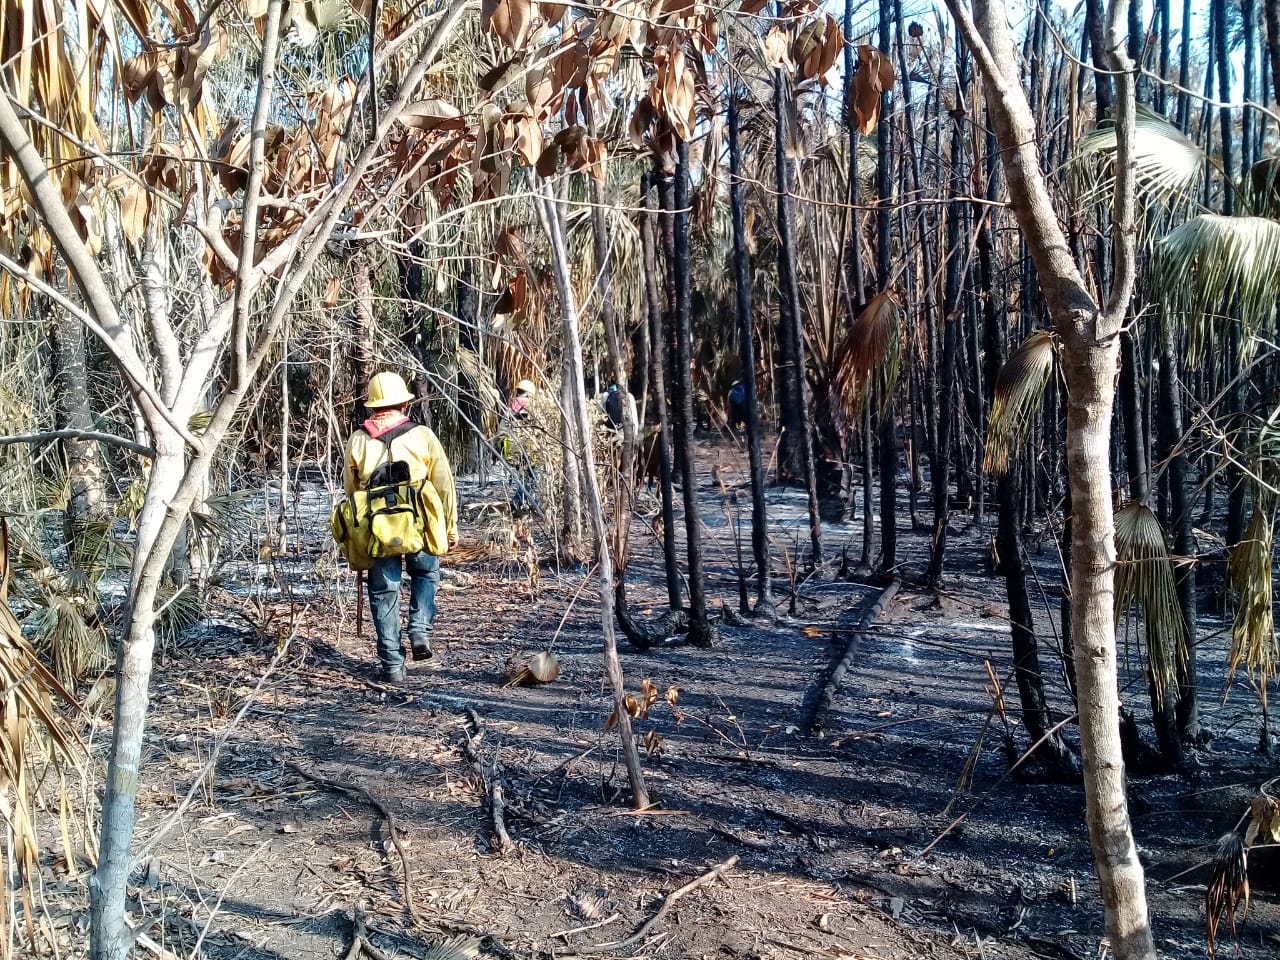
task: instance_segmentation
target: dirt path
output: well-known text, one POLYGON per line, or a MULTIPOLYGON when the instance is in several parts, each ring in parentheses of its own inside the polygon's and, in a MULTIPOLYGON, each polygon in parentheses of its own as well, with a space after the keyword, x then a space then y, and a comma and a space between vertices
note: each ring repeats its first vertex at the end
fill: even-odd
MULTIPOLYGON (((261 599, 227 596, 226 609, 247 608, 257 629, 230 615, 159 670, 138 832, 143 841, 155 832, 196 780, 214 738, 243 704, 275 649, 268 637, 298 633, 281 665, 254 702, 182 821, 139 872, 138 912, 159 919, 150 938, 184 957, 212 915, 205 956, 250 960, 332 958, 350 943, 352 908, 366 912, 378 947, 421 958, 432 940, 480 937, 486 956, 568 956, 626 939, 658 908, 662 896, 736 855, 724 877, 686 895, 628 955, 664 957, 1093 958, 1104 935, 1078 786, 1023 785, 1008 777, 1003 722, 994 714, 986 663, 1003 683, 1008 667, 1008 631, 1000 585, 982 573, 986 531, 958 533, 943 603, 905 588, 863 643, 819 741, 798 730, 807 700, 835 652, 832 635, 878 591, 846 582, 805 585, 793 628, 724 630, 722 647, 709 652, 676 645, 623 656, 630 689, 651 680, 659 698, 636 728, 656 748, 644 765, 660 809, 640 817, 627 812, 615 734, 602 731, 612 703, 602 687, 597 606, 582 571, 543 571, 535 592, 515 564, 474 564, 451 577, 441 600, 439 669, 412 668, 404 688, 374 682, 372 641, 355 637, 351 596, 326 593, 315 571, 323 546, 259 573, 261 599), (408 930, 401 860, 380 817, 367 803, 300 777, 289 764, 358 785, 382 800, 400 823, 420 926, 408 930), (483 779, 463 747, 470 737, 483 768, 498 762, 514 852, 497 854, 483 779), (540 688, 503 685, 510 657, 551 647, 562 662, 562 677, 540 688), (924 857, 919 852, 963 812, 971 814, 924 857)), ((1204 858, 1269 770, 1249 751, 1257 729, 1252 700, 1238 690, 1225 708, 1206 703, 1213 740, 1199 785, 1172 776, 1132 784, 1135 823, 1149 872, 1159 946, 1167 957, 1202 957, 1203 868, 1166 882, 1204 858)), ((717 492, 707 489, 715 595, 733 603, 732 546, 717 492)), ((1273 897, 1257 893, 1241 947, 1246 959, 1276 956, 1280 914, 1273 897)), ((663 602, 654 540, 638 526, 631 599, 639 611, 663 602)), ((791 544, 804 515, 798 492, 771 492, 776 542, 791 544)), ((924 562, 925 537, 901 530, 907 566, 924 562)), ((1220 638, 1204 645, 1209 691, 1220 678, 1220 638)), ((852 525, 827 533, 833 547, 857 537, 852 525)))

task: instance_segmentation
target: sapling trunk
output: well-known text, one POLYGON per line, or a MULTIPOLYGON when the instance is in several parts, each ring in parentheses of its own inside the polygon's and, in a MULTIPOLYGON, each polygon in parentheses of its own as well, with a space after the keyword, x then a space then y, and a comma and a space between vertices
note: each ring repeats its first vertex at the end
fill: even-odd
POLYGON ((600 587, 602 629, 606 672, 613 694, 615 716, 635 809, 649 806, 649 799, 626 705, 624 681, 616 645, 613 570, 613 564, 595 467, 593 445, 585 383, 580 324, 571 279, 559 205, 549 187, 545 184, 541 192, 546 227, 551 248, 553 269, 563 314, 569 404, 564 411, 565 418, 574 420, 580 445, 574 447, 574 454, 581 458, 586 506, 594 536, 600 587))

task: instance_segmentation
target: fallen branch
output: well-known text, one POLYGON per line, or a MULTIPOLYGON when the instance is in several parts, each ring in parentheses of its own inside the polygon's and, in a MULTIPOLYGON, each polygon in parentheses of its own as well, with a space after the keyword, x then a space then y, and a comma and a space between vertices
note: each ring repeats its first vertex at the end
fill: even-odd
POLYGON ((709 884, 721 876, 738 862, 740 856, 734 855, 665 897, 660 908, 629 937, 621 941, 592 947, 579 948, 575 952, 580 955, 591 955, 620 952, 642 942, 656 925, 661 922, 679 900, 691 892, 709 884))
POLYGON ((489 780, 489 802, 498 852, 504 854, 510 852, 515 846, 506 827, 504 813, 505 808, 503 788, 499 774, 498 760, 495 753, 489 780))
POLYGON ((510 835, 505 822, 506 801, 502 784, 499 748, 495 748, 493 759, 487 770, 477 746, 483 736, 482 720, 474 709, 468 708, 465 713, 465 721, 461 724, 465 737, 462 747, 464 754, 472 765, 480 780, 491 817, 494 837, 493 844, 495 852, 506 855, 517 846, 510 835))
POLYGON ((900 588, 901 582, 895 578, 881 593, 863 615, 855 629, 850 634, 841 657, 832 670, 816 701, 811 715, 803 726, 811 736, 819 737, 823 736, 823 724, 857 651, 860 640, 877 617, 881 615, 900 588))
POLYGON ((362 799, 379 813, 385 820, 391 841, 401 861, 404 875, 403 903, 412 925, 419 924, 419 919, 412 895, 412 875, 410 861, 398 835, 397 824, 393 814, 385 803, 365 788, 328 779, 293 762, 287 762, 286 766, 304 778, 328 789, 362 799))
POLYGON ((622 918, 620 913, 616 912, 602 920, 589 924, 557 932, 551 935, 551 939, 566 939, 570 936, 612 924, 622 918))

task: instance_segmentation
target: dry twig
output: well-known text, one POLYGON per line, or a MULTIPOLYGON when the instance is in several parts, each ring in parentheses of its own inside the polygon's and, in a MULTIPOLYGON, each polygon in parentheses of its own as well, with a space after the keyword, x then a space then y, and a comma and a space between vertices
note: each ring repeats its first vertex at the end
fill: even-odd
POLYGON ((621 941, 597 946, 580 948, 576 952, 580 955, 590 955, 620 952, 641 943, 658 923, 662 921, 680 899, 691 892, 709 884, 721 876, 735 865, 739 859, 738 855, 734 855, 665 897, 659 909, 630 936, 621 941))
POLYGON ((392 843, 402 863, 404 878, 403 902, 411 922, 414 926, 420 922, 412 895, 412 877, 410 861, 398 835, 397 824, 393 814, 383 802, 365 788, 328 779, 293 762, 287 762, 286 766, 301 776, 326 788, 362 799, 371 806, 386 820, 388 832, 392 843))

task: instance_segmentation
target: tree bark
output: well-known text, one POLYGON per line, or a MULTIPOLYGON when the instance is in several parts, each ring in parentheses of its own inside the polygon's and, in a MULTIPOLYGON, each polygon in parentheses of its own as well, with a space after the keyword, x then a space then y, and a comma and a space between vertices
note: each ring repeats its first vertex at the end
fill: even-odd
MULTIPOLYGON (((896 420, 893 396, 880 398, 879 423, 879 477, 881 538, 880 573, 885 576, 895 575, 897 538, 896 505, 898 455, 896 420)), ((891 94, 885 90, 881 93, 880 120, 877 130, 877 289, 882 292, 888 290, 892 282, 891 261, 892 254, 891 217, 893 204, 892 147, 893 118, 891 94)), ((879 47, 887 52, 891 45, 892 8, 889 0, 879 0, 879 47)))
POLYGON ((646 302, 650 335, 650 383, 657 415, 658 431, 655 439, 657 452, 663 528, 662 533, 664 565, 669 606, 672 611, 682 609, 682 587, 678 561, 674 512, 673 468, 670 446, 671 431, 668 399, 666 389, 666 371, 670 368, 668 347, 663 325, 663 313, 657 283, 656 239, 658 231, 655 215, 649 207, 653 176, 647 172, 642 176, 641 204, 646 213, 641 222, 641 236, 644 256, 646 302))
POLYGON ((690 377, 692 361, 691 285, 689 247, 688 144, 682 140, 678 145, 678 161, 673 184, 665 185, 673 227, 672 261, 675 277, 675 298, 668 316, 669 325, 674 328, 676 350, 675 363, 675 405, 673 415, 684 506, 690 601, 688 641, 695 646, 709 647, 715 644, 716 632, 708 617, 705 574, 703 566, 700 508, 697 498, 697 477, 693 439, 694 427, 693 393, 690 377))
POLYGON ((951 142, 950 201, 947 211, 946 238, 946 260, 943 321, 944 325, 942 363, 936 374, 939 384, 938 422, 936 427, 937 445, 930 465, 933 507, 933 530, 931 555, 926 580, 933 590, 941 585, 950 505, 950 469, 956 414, 956 360, 962 308, 961 295, 963 269, 961 255, 961 212, 963 204, 959 198, 968 192, 965 173, 962 166, 964 150, 962 122, 965 115, 963 106, 966 82, 966 54, 962 39, 956 38, 956 105, 953 112, 953 126, 951 142))
POLYGON ((728 137, 730 164, 730 194, 733 231, 733 250, 735 295, 743 385, 746 402, 746 426, 752 501, 752 547, 756 570, 756 615, 767 616, 774 614, 768 538, 768 521, 765 494, 765 466, 762 451, 761 427, 757 387, 754 333, 752 313, 750 265, 746 241, 745 212, 745 187, 742 177, 738 100, 736 82, 731 79, 728 100, 728 137))
POLYGON ((972 17, 960 0, 947 2, 983 73, 1010 194, 1010 203, 1036 265, 1040 285, 1063 343, 1065 371, 1069 394, 1067 456, 1072 503, 1072 641, 1075 652, 1087 819, 1112 950, 1118 960, 1154 960, 1155 952, 1147 911, 1143 874, 1128 816, 1120 739, 1114 608, 1115 553, 1109 458, 1110 419, 1114 400, 1118 337, 1132 290, 1134 271, 1134 175, 1131 161, 1135 107, 1133 66, 1121 45, 1126 3, 1116 0, 1106 12, 1103 51, 1116 83, 1117 171, 1112 220, 1113 268, 1106 306, 1100 310, 1085 286, 1058 221, 1039 164, 1035 121, 1021 83, 1003 0, 974 0, 972 17))
POLYGON ((798 466, 804 480, 809 509, 811 561, 815 568, 824 563, 810 396, 807 383, 806 358, 802 328, 801 303, 795 265, 794 212, 791 194, 792 164, 786 153, 786 113, 788 109, 789 85, 785 71, 778 69, 774 71, 775 161, 779 239, 778 259, 780 311, 780 341, 783 347, 782 381, 783 391, 783 420, 787 432, 779 456, 780 463, 787 463, 792 471, 798 466))
POLYGON ((71 497, 67 512, 69 542, 73 541, 75 525, 100 514, 104 508, 104 491, 102 467, 96 442, 83 436, 95 430, 89 403, 85 331, 80 319, 55 305, 50 310, 50 331, 53 348, 56 423, 59 431, 74 431, 63 435, 62 444, 67 463, 71 497))
MULTIPOLYGON (((1275 102, 1280 103, 1280 0, 1263 0, 1266 29, 1266 43, 1271 72, 1273 98, 1275 102)), ((1184 0, 1184 5, 1189 6, 1191 0, 1184 0)))

